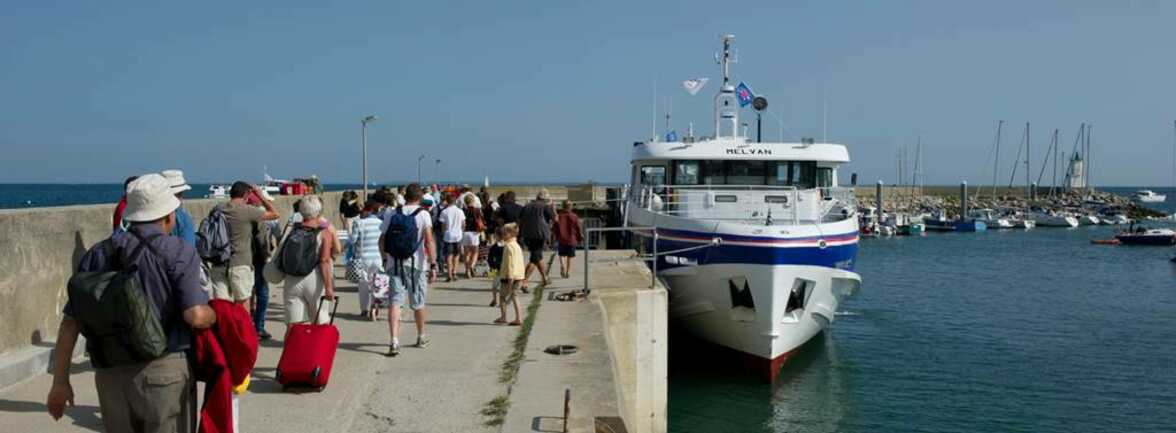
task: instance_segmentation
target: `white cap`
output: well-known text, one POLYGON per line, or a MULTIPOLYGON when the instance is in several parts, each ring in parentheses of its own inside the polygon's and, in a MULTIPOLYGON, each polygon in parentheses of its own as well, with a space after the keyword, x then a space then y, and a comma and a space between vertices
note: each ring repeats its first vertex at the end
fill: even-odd
POLYGON ((181 204, 172 191, 171 183, 160 174, 152 173, 141 176, 127 186, 127 203, 123 219, 132 222, 148 222, 157 220, 175 211, 181 204))
POLYGON ((165 170, 160 173, 169 183, 172 194, 176 194, 188 191, 192 189, 190 185, 188 185, 181 170, 170 169, 172 170, 165 170))

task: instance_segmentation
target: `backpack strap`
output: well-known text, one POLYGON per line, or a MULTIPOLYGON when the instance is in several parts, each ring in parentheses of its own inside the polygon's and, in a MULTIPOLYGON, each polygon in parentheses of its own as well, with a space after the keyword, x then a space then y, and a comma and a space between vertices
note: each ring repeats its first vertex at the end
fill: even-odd
POLYGON ((155 234, 145 238, 134 230, 127 230, 127 232, 134 236, 138 240, 138 244, 132 251, 129 257, 126 258, 126 261, 120 261, 122 265, 124 265, 123 269, 128 269, 132 266, 136 266, 144 248, 144 247, 157 257, 161 257, 162 256, 156 248, 152 245, 152 241, 164 235, 161 234, 155 234))

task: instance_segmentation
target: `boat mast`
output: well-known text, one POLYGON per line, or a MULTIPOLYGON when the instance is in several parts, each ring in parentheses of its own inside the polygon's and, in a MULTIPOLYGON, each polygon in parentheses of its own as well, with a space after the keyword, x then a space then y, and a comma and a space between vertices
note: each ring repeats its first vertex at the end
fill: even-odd
POLYGON ((718 93, 715 98, 714 118, 716 139, 722 137, 721 125, 723 120, 730 120, 730 138, 736 138, 739 134, 738 110, 736 106, 737 99, 735 93, 735 88, 730 79, 730 64, 736 62, 731 53, 731 48, 734 38, 733 34, 722 35, 723 49, 721 54, 716 53, 716 61, 720 64, 723 77, 723 82, 718 93))
POLYGON ((1026 167, 1025 171, 1026 181, 1026 200, 1030 200, 1033 196, 1032 185, 1030 179, 1030 172, 1031 150, 1030 146, 1031 142, 1030 137, 1030 125, 1027 121, 1026 126, 1026 135, 1025 139, 1026 143, 1026 156, 1025 163, 1026 167))
POLYGON ((999 167, 999 155, 1001 134, 1004 121, 999 119, 995 142, 994 171, 992 185, 992 198, 995 202, 997 196, 996 191, 999 167))

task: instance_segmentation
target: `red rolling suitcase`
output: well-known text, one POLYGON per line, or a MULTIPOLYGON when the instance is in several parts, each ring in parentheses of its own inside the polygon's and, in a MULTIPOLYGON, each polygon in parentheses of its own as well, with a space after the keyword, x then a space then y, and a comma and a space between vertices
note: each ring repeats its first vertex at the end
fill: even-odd
MULTIPOLYGON (((287 332, 282 353, 274 376, 284 389, 293 386, 302 386, 316 388, 320 392, 328 383, 340 336, 338 329, 333 323, 338 305, 338 296, 332 302, 329 324, 302 323, 292 325, 287 332)), ((316 321, 327 298, 323 296, 313 317, 316 321)))

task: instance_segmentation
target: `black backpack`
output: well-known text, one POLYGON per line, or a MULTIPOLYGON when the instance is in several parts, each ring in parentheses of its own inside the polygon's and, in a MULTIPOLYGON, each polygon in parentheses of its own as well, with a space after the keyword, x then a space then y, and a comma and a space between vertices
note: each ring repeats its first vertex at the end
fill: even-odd
POLYGON ((138 239, 138 244, 128 257, 120 250, 111 251, 111 270, 92 272, 77 272, 69 279, 67 289, 73 316, 80 326, 81 332, 86 338, 86 346, 95 367, 106 368, 153 360, 163 355, 167 348, 167 335, 160 322, 158 312, 138 277, 138 260, 145 247, 158 257, 160 253, 149 243, 161 235, 154 235, 145 239, 133 230, 127 230, 138 239))
POLYGON ((300 225, 292 231, 286 239, 277 258, 277 266, 284 274, 296 276, 305 276, 311 274, 318 266, 320 262, 320 249, 318 238, 321 228, 311 228, 300 225))
POLYGON ((410 214, 405 214, 402 208, 397 208, 396 213, 390 217, 388 226, 385 232, 384 244, 385 250, 396 261, 400 262, 412 258, 420 245, 420 231, 416 221, 416 215, 426 209, 420 207, 410 214))

